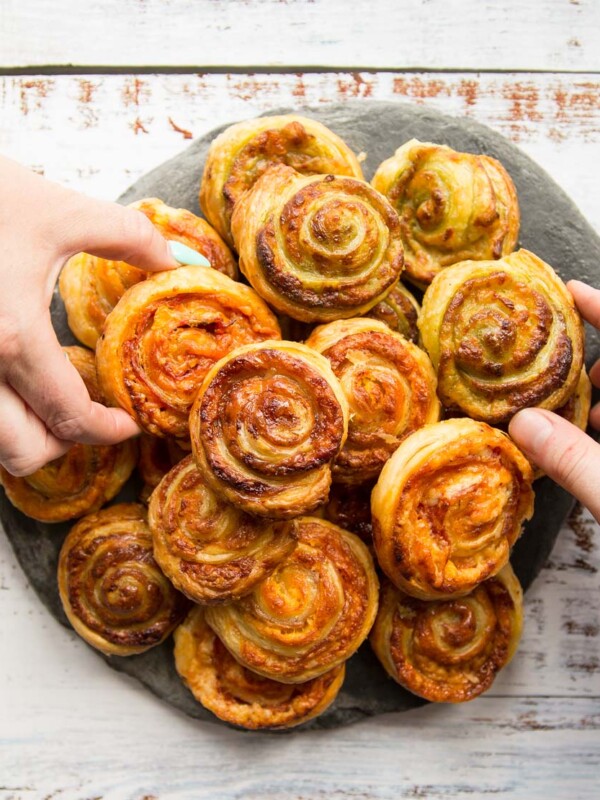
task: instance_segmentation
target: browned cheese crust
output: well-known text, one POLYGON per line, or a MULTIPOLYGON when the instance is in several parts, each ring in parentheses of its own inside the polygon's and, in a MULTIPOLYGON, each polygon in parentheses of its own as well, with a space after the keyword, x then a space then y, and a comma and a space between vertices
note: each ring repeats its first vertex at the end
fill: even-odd
POLYGON ((189 606, 187 600, 176 591, 157 566, 152 553, 152 537, 146 521, 146 509, 139 504, 118 504, 81 519, 71 530, 61 548, 58 570, 58 583, 61 600, 66 614, 77 633, 91 645, 106 654, 124 656, 142 652, 161 643, 183 618, 189 606))
POLYGON ((291 523, 274 522, 249 516, 220 498, 212 491, 190 455, 170 470, 152 494, 149 506, 149 523, 153 536, 155 557, 162 570, 176 587, 197 603, 222 602, 245 595, 292 551, 295 545, 291 523))
POLYGON ((479 585, 469 594, 458 599, 431 601, 416 600, 385 581, 382 588, 379 611, 370 638, 373 649, 389 675, 406 689, 433 702, 459 703, 472 699, 489 689, 498 672, 512 659, 520 638, 523 620, 522 588, 508 563, 498 574, 479 585))
POLYGON ((257 674, 237 662, 206 623, 203 609, 197 606, 191 610, 186 620, 174 631, 176 669, 196 699, 219 718, 234 725, 253 730, 287 728, 299 725, 319 715, 333 702, 344 680, 345 665, 341 664, 322 675, 309 681, 292 685, 275 681, 257 674))
POLYGON ((298 543, 295 549, 276 570, 244 598, 226 605, 209 607, 206 611, 206 620, 235 658, 246 667, 266 677, 286 683, 301 683, 324 674, 349 658, 366 637, 373 623, 377 609, 379 587, 372 559, 366 547, 357 537, 326 521, 312 517, 301 517, 294 521, 298 543))

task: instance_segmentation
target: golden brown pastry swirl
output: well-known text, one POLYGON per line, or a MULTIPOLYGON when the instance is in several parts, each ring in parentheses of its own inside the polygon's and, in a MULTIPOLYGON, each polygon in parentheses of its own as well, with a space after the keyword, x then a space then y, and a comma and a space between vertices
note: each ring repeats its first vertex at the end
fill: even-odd
POLYGON ((372 185, 388 198, 400 217, 405 256, 407 278, 423 288, 445 267, 464 260, 496 259, 513 251, 517 243, 520 217, 516 192, 510 176, 498 161, 488 156, 457 152, 446 146, 420 142, 413 139, 398 149, 394 155, 379 166, 372 180, 372 185))
POLYGON ((420 312, 420 306, 415 298, 402 283, 398 282, 394 288, 375 306, 364 316, 382 321, 392 330, 398 332, 411 342, 418 344, 419 340, 418 319, 420 312))
MULTIPOLYGON (((135 466, 137 455, 137 445, 135 441, 129 440, 116 445, 106 446, 75 444, 63 455, 25 477, 14 477, 0 465, 0 480, 11 503, 28 516, 43 522, 59 522, 73 519, 97 510, 118 493, 129 477, 135 466)), ((85 348, 75 346, 62 348, 83 379, 91 398, 96 402, 104 402, 99 390, 93 353, 85 348)))
POLYGON ((522 524, 533 514, 532 470, 526 458, 505 434, 485 424, 468 419, 452 419, 421 428, 404 441, 384 466, 371 498, 375 549, 380 566, 395 585, 412 596, 423 599, 449 598, 467 594, 481 581, 496 574, 508 561, 511 548, 521 532, 522 524))
POLYGON ((74 526, 63 543, 59 558, 58 577, 60 596, 66 615, 78 634, 94 647, 107 654, 124 656, 142 652, 162 642, 185 615, 189 603, 173 587, 157 566, 152 553, 152 537, 146 521, 146 508, 137 504, 117 504, 82 519, 74 526))
POLYGON ((364 313, 381 300, 397 281, 403 267, 403 252, 397 216, 385 198, 365 183, 354 178, 327 176, 301 176, 291 168, 280 165, 270 168, 247 194, 237 203, 232 220, 232 232, 240 257, 240 268, 253 287, 266 301, 280 312, 303 321, 329 321, 364 313))
POLYGON ((133 287, 124 295, 106 321, 104 332, 97 345, 97 367, 103 391, 112 404, 124 407, 146 433, 187 441, 189 409, 201 382, 213 364, 236 347, 247 343, 279 338, 279 327, 274 316, 252 289, 208 268, 188 266, 154 275, 133 287))
POLYGON ((357 537, 326 521, 312 517, 301 517, 294 521, 298 543, 296 548, 278 567, 247 596, 230 604, 206 608, 206 620, 236 659, 246 667, 266 677, 286 683, 300 683, 324 674, 350 657, 366 637, 374 621, 378 600, 378 582, 371 557, 366 547, 357 537))
POLYGON ((319 715, 333 702, 344 680, 345 665, 341 664, 322 675, 307 682, 291 685, 269 679, 250 671, 235 660, 205 621, 203 608, 197 606, 191 610, 187 618, 175 631, 175 661, 177 670, 197 700, 222 720, 247 729, 289 728, 303 723, 319 715))
MULTIPOLYGON (((84 253, 79 253, 71 258, 62 270, 59 281, 59 288, 67 313, 69 326, 79 340, 90 347, 95 348, 106 318, 128 288, 148 277, 148 273, 125 262, 104 259, 84 253)), ((145 214, 165 238, 185 244, 208 258, 212 268, 232 278, 237 276, 236 264, 228 247, 206 221, 187 210, 171 208, 158 199, 150 198, 133 203, 131 207, 145 214)))
POLYGON ((231 217, 235 205, 272 164, 285 164, 305 175, 322 174, 331 174, 355 177, 362 180, 363 176, 356 156, 340 138, 319 122, 297 115, 291 115, 270 116, 249 120, 230 126, 212 142, 204 169, 200 191, 200 205, 206 217, 227 241, 232 243, 230 227, 231 217))
POLYGON ((496 424, 507 422, 520 408, 535 406, 552 410, 563 404, 576 387, 583 363, 583 327, 572 297, 552 268, 527 250, 520 250, 496 262, 465 262, 447 269, 437 277, 425 294, 419 325, 424 345, 438 373, 438 392, 443 404, 452 409, 458 409, 473 418, 496 424))
POLYGON ((430 361, 425 352, 377 320, 358 318, 337 321, 316 328, 305 343, 325 355, 341 385, 349 405, 350 415, 348 438, 335 463, 333 475, 334 481, 358 484, 376 478, 384 464, 405 437, 422 425, 439 421, 440 405, 436 395, 436 376, 430 361))
POLYGON ((209 487, 190 455, 178 464, 165 476, 151 496, 149 508, 149 522, 154 542, 154 555, 161 568, 174 585, 196 603, 222 602, 245 595, 294 549, 295 543, 290 523, 270 521, 251 517, 218 497, 209 487))
POLYGON ((518 645, 522 628, 522 588, 508 563, 496 576, 482 583, 469 594, 457 599, 434 601, 418 600, 404 593, 386 581, 382 588, 379 611, 370 638, 373 649, 389 675, 411 692, 434 702, 458 703, 473 699, 489 688, 498 673, 512 658, 518 645))
POLYGON ((343 445, 347 435, 348 417, 347 402, 326 358, 300 343, 272 341, 235 350, 215 365, 207 375, 198 393, 190 415, 190 430, 193 453, 199 468, 214 491, 249 513, 280 519, 290 518, 313 510, 326 500, 331 480, 331 464, 343 445))

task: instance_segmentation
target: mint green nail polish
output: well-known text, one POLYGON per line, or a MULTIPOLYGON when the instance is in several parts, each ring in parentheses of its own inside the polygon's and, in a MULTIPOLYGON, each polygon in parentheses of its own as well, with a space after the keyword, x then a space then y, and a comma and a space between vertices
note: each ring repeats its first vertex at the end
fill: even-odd
POLYGON ((201 254, 187 246, 179 242, 170 240, 168 243, 173 256, 181 265, 188 265, 210 267, 211 265, 209 261, 201 254))

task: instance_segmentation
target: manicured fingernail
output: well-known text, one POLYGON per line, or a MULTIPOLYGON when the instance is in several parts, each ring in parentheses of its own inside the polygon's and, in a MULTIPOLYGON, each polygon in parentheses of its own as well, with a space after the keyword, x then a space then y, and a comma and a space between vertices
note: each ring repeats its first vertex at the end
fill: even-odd
POLYGON ((168 243, 172 254, 176 261, 183 265, 188 265, 210 267, 211 265, 209 261, 202 255, 196 251, 180 242, 169 240, 168 243))
POLYGON ((551 421, 545 414, 533 409, 526 409, 519 412, 510 423, 510 433, 517 443, 532 454, 539 453, 553 432, 553 426, 551 421))

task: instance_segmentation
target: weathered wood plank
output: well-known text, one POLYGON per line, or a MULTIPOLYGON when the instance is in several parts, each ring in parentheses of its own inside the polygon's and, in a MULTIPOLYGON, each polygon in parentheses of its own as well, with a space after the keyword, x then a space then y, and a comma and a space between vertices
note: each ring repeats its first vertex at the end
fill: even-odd
POLYGON ((4 0, 0 6, 0 66, 63 64, 88 65, 201 65, 206 66, 287 65, 392 68, 519 69, 596 71, 600 6, 595 0, 539 0, 533 4, 512 0, 485 3, 478 0, 422 0, 415 2, 356 0, 350 4, 342 0, 194 0, 105 0, 74 5, 72 0, 4 0))
MULTIPOLYGON (((600 139, 600 77, 592 74, 576 76, 528 75, 451 75, 351 72, 338 74, 184 75, 38 76, 0 77, 0 150, 60 181, 102 197, 113 197, 148 169, 179 151, 189 138, 225 122, 250 117, 281 106, 319 105, 351 99, 391 100, 425 104, 449 114, 469 116, 491 126, 514 141, 539 162, 575 200, 589 220, 600 230, 600 203, 597 149, 600 139)), ((390 152, 400 143, 390 142, 390 152)))

